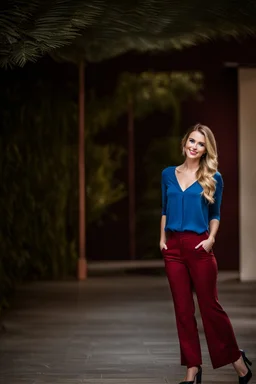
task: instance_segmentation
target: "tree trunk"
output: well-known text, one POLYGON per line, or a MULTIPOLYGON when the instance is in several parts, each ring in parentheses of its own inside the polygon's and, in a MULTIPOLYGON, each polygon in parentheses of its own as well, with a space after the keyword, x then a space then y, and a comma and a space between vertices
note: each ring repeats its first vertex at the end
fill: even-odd
POLYGON ((134 150, 134 118, 133 103, 131 99, 128 103, 128 182, 129 204, 129 246, 130 244, 129 251, 129 256, 131 260, 135 260, 135 251, 136 247, 135 232, 135 173, 134 150))
POLYGON ((85 280, 87 276, 86 249, 86 236, 85 213, 86 203, 85 188, 85 124, 85 95, 84 72, 84 62, 82 59, 79 65, 79 144, 78 164, 79 170, 78 174, 79 176, 79 249, 78 272, 78 280, 85 280))

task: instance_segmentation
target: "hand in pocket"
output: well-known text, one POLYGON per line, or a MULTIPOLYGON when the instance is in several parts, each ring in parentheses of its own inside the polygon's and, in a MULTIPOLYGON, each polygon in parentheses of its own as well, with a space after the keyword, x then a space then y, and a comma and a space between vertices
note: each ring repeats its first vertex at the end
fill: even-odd
POLYGON ((201 246, 202 246, 207 253, 211 253, 210 252, 212 249, 214 242, 212 239, 208 238, 208 239, 202 241, 194 248, 197 249, 201 246))
POLYGON ((167 247, 166 242, 160 241, 160 249, 161 253, 163 250, 167 250, 167 247))

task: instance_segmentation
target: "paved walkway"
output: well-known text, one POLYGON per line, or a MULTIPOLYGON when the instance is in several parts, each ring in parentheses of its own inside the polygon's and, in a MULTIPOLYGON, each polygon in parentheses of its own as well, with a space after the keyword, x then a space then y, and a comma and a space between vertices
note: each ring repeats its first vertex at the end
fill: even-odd
MULTIPOLYGON (((6 313, 2 321, 7 331, 0 333, 0 384, 76 384, 80 383, 97 384, 158 384, 177 383, 183 379, 184 369, 179 363, 179 349, 171 298, 165 276, 128 275, 116 277, 93 277, 82 283, 75 282, 53 283, 38 283, 28 284, 20 288, 10 310, 6 313)), ((220 273, 219 288, 220 301, 231 318, 240 347, 245 348, 250 358, 256 361, 256 283, 239 283, 237 279, 224 277, 220 273)), ((234 384, 238 381, 231 365, 215 370, 211 366, 205 341, 201 322, 198 318, 204 364, 203 383, 214 384, 218 382, 234 384)), ((250 384, 256 383, 253 379, 250 384)))

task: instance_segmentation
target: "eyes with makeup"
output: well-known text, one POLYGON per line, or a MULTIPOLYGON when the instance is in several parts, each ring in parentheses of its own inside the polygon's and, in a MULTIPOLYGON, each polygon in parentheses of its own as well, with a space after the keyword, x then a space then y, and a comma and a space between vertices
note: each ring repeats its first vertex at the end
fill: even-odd
MULTIPOLYGON (((195 144, 195 140, 191 138, 190 137, 189 141, 191 144, 195 144)), ((201 142, 197 143, 202 147, 206 146, 205 145, 205 144, 201 142)))

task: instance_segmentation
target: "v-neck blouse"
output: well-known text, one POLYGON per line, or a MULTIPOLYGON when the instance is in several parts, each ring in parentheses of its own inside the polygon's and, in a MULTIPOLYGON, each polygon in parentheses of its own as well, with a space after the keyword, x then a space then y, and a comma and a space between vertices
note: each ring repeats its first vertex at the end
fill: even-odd
POLYGON ((209 222, 213 219, 220 220, 220 210, 223 188, 223 180, 221 174, 217 171, 214 176, 216 183, 216 190, 214 196, 215 202, 212 204, 207 201, 200 193, 204 190, 197 180, 183 191, 180 186, 175 172, 176 166, 166 167, 162 172, 162 178, 161 182, 162 190, 162 215, 166 215, 166 222, 165 231, 193 231, 199 234, 209 230, 209 222))

